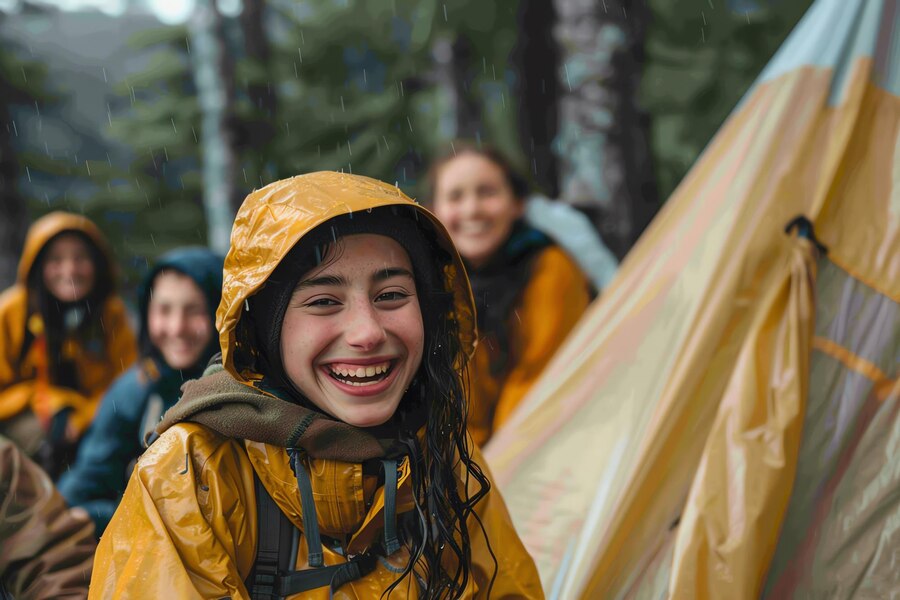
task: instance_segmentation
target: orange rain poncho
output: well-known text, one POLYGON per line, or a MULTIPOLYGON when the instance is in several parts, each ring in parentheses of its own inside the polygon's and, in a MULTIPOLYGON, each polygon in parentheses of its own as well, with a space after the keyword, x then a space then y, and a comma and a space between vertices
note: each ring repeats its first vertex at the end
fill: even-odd
MULTIPOLYGON (((121 504, 100 542, 90 592, 90 598, 249 598, 245 583, 257 554, 257 510, 254 488, 254 471, 281 510, 302 530, 302 507, 296 479, 285 447, 230 438, 193 423, 179 423, 166 430, 138 461, 121 504)), ((471 350, 474 340, 474 309, 465 273, 446 232, 434 217, 393 187, 364 177, 332 173, 316 173, 276 182, 248 196, 237 215, 225 267, 223 294, 217 317, 224 367, 236 380, 251 387, 260 375, 236 362, 236 353, 249 350, 238 325, 249 298, 257 292, 294 245, 319 225, 333 217, 391 205, 412 206, 438 232, 439 243, 455 257, 455 266, 445 269, 445 287, 454 293, 463 349, 471 350)), ((321 532, 349 539, 347 553, 363 553, 382 528, 385 502, 383 487, 376 489, 358 463, 311 459, 309 468, 321 532)), ((511 523, 502 498, 494 490, 474 507, 499 562, 491 598, 543 598, 533 560, 525 551, 511 523)), ((345 599, 379 598, 408 560, 402 555, 393 555, 377 563, 373 572, 340 587, 333 597, 345 599)), ((468 521, 472 550, 472 577, 466 598, 485 598, 494 565, 474 515, 468 521)), ((407 460, 400 465, 398 499, 409 489, 410 470, 407 460)), ((300 537, 295 568, 309 568, 305 536, 300 537)), ((391 594, 393 598, 418 598, 416 587, 401 585, 391 594)), ((325 565, 339 564, 347 559, 327 546, 324 550, 325 565)), ((327 586, 302 594, 303 598, 329 598, 327 586)), ((476 450, 472 458, 481 465, 484 460, 476 450)), ((400 500, 399 511, 411 508, 400 500)))

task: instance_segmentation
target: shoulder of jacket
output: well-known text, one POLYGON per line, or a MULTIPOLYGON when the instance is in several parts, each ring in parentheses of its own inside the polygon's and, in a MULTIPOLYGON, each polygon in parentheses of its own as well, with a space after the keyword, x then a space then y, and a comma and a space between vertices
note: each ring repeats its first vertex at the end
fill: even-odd
POLYGON ((118 294, 113 293, 105 300, 104 307, 104 312, 111 316, 125 316, 127 313, 127 309, 123 300, 118 294))
POLYGON ((584 289, 589 289, 590 283, 586 276, 578 265, 565 250, 556 245, 552 245, 542 250, 535 258, 532 268, 531 276, 526 287, 526 294, 537 294, 542 295, 546 294, 546 286, 553 286, 564 285, 568 289, 573 289, 572 286, 581 287, 583 283, 584 289))
POLYGON ((562 248, 556 244, 552 244, 541 251, 536 258, 535 264, 535 268, 540 268, 550 270, 564 269, 578 272, 580 275, 581 271, 574 259, 562 248))
POLYGON ((210 458, 222 449, 230 445, 241 448, 239 440, 231 439, 201 425, 193 423, 178 423, 166 430, 142 455, 135 468, 142 474, 152 479, 162 474, 170 475, 187 474, 190 470, 199 473, 210 458))
POLYGON ((27 302, 27 290, 20 284, 16 284, 0 293, 0 315, 5 315, 19 307, 24 308, 27 302))
POLYGON ((154 384, 144 376, 140 364, 136 362, 114 380, 104 395, 104 399, 109 398, 127 401, 119 404, 120 412, 123 407, 128 412, 136 412, 128 409, 142 407, 154 384))

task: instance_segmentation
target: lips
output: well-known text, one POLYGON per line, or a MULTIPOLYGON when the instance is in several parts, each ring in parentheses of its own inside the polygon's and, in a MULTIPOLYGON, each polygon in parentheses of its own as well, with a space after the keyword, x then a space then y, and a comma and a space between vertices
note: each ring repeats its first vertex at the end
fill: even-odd
POLYGON ((390 374, 393 361, 387 360, 378 363, 365 365, 350 363, 332 363, 326 366, 332 378, 342 383, 358 387, 365 387, 377 384, 377 383, 386 379, 390 374))
POLYGON ((457 224, 456 230, 460 235, 475 236, 488 232, 491 228, 491 223, 488 221, 480 220, 478 221, 469 221, 457 224))
POLYGON ((345 362, 335 362, 324 365, 320 368, 326 373, 333 384, 343 391, 352 395, 372 395, 379 394, 389 388, 396 378, 398 359, 383 359, 378 361, 345 362))

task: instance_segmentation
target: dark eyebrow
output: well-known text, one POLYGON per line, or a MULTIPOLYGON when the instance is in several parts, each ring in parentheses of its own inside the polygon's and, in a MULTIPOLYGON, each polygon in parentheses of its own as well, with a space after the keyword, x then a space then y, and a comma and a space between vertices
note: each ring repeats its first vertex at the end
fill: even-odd
POLYGON ((373 274, 372 279, 375 282, 382 282, 397 276, 406 277, 415 280, 413 273, 406 269, 398 267, 384 267, 386 268, 380 269, 373 274))
POLYGON ((298 291, 307 288, 319 286, 344 286, 349 284, 345 278, 338 276, 321 276, 302 281, 297 284, 294 291, 298 291))

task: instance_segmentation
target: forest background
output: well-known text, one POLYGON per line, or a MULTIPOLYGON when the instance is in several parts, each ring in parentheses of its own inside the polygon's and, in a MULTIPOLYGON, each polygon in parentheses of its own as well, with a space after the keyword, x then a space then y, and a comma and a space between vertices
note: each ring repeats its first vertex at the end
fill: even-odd
POLYGON ((187 20, 164 24, 143 0, 120 0, 112 14, 94 9, 62 10, 55 4, 5 0, 0 23, 0 287, 12 283, 25 232, 30 221, 55 209, 89 215, 108 235, 122 269, 124 287, 133 288, 148 263, 169 248, 193 243, 225 248, 234 212, 246 193, 280 178, 321 169, 350 171, 395 183, 411 196, 427 201, 426 170, 431 159, 450 152, 456 137, 493 144, 508 154, 544 196, 574 205, 589 216, 612 252, 623 257, 808 7, 812 0, 228 0, 198 0, 178 5, 187 20))

